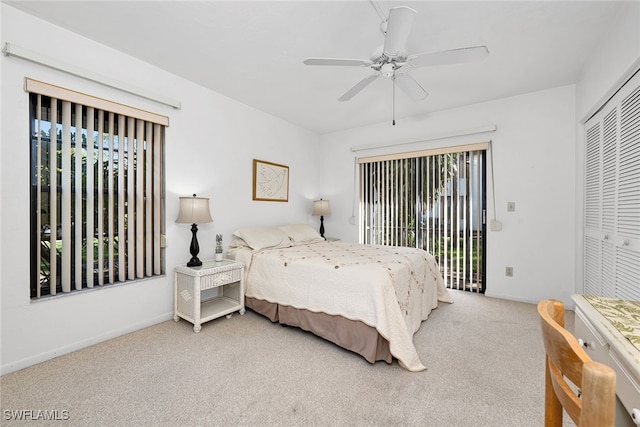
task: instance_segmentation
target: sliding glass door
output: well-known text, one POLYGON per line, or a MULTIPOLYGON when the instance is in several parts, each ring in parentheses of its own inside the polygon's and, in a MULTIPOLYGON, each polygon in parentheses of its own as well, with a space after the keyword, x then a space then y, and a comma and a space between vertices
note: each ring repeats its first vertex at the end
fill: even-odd
POLYGON ((486 185, 485 148, 467 151, 449 152, 411 157, 360 159, 360 222, 362 226, 360 235, 362 243, 416 247, 432 253, 438 261, 447 287, 484 293, 485 271, 485 223, 486 185))

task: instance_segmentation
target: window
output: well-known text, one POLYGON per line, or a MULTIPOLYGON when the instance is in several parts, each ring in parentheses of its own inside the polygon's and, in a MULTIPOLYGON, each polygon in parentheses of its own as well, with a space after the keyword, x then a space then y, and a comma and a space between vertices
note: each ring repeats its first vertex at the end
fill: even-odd
POLYGON ((485 250, 484 234, 485 224, 485 151, 489 144, 476 144, 462 147, 470 151, 450 152, 446 150, 408 153, 359 159, 360 167, 360 204, 361 242, 367 244, 395 245, 420 248, 434 255, 439 264, 447 287, 480 292, 484 292, 485 250))
POLYGON ((30 292, 32 299, 164 274, 164 251, 160 245, 164 230, 164 134, 168 118, 33 80, 27 78, 26 85, 30 100, 31 193, 31 271, 30 292))

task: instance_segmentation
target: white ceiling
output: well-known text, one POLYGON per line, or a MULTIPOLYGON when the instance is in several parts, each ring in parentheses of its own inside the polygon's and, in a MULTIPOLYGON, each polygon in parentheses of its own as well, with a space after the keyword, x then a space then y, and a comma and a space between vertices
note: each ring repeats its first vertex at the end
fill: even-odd
MULTIPOLYGON (((5 2, 17 8, 162 68, 229 97, 316 132, 323 133, 391 120, 392 108, 392 85, 389 79, 379 78, 348 102, 338 102, 337 98, 368 74, 368 69, 359 67, 313 67, 302 64, 306 56, 369 59, 370 52, 384 40, 379 28, 381 19, 369 0, 350 1, 43 1, 5 2)), ((385 14, 391 6, 411 6, 417 13, 407 45, 408 54, 412 54, 485 44, 491 53, 483 62, 413 69, 409 72, 430 94, 424 101, 413 102, 399 90, 396 95, 396 118, 401 125, 401 118, 574 83, 589 54, 620 11, 621 1, 506 1, 496 2, 474 1, 378 1, 385 14)))

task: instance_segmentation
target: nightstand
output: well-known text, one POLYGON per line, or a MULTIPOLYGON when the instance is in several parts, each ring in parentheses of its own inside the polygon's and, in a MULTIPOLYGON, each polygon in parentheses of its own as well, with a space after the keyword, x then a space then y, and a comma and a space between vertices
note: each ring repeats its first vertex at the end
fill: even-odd
POLYGON ((230 260, 214 261, 203 261, 202 267, 190 267, 183 265, 175 266, 174 295, 174 318, 176 322, 182 318, 194 324, 193 329, 195 333, 200 332, 202 323, 212 320, 225 315, 229 318, 233 312, 239 311, 241 315, 245 313, 244 298, 244 265, 240 262, 230 260))

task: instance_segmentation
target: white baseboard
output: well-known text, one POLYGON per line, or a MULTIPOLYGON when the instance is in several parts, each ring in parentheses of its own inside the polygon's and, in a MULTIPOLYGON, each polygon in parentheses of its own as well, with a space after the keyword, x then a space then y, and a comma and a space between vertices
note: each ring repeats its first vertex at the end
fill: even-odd
POLYGON ((61 347, 0 366, 0 375, 4 375, 13 372, 35 365, 62 355, 66 354, 124 335, 168 320, 173 319, 173 312, 171 312, 130 325, 123 328, 112 330, 102 334, 61 347))
MULTIPOLYGON (((485 291, 484 296, 492 298, 501 299, 526 303, 537 305, 540 300, 533 300, 519 297, 511 295, 498 294, 489 292, 490 291, 485 291)), ((565 309, 572 310, 574 309, 574 305, 573 300, 570 299, 569 301, 563 301, 564 305, 565 305, 565 309)))
POLYGON ((511 295, 500 294, 494 293, 487 291, 485 291, 484 295, 491 298, 494 298, 507 300, 520 302, 534 304, 536 304, 540 301, 536 301, 511 295))

